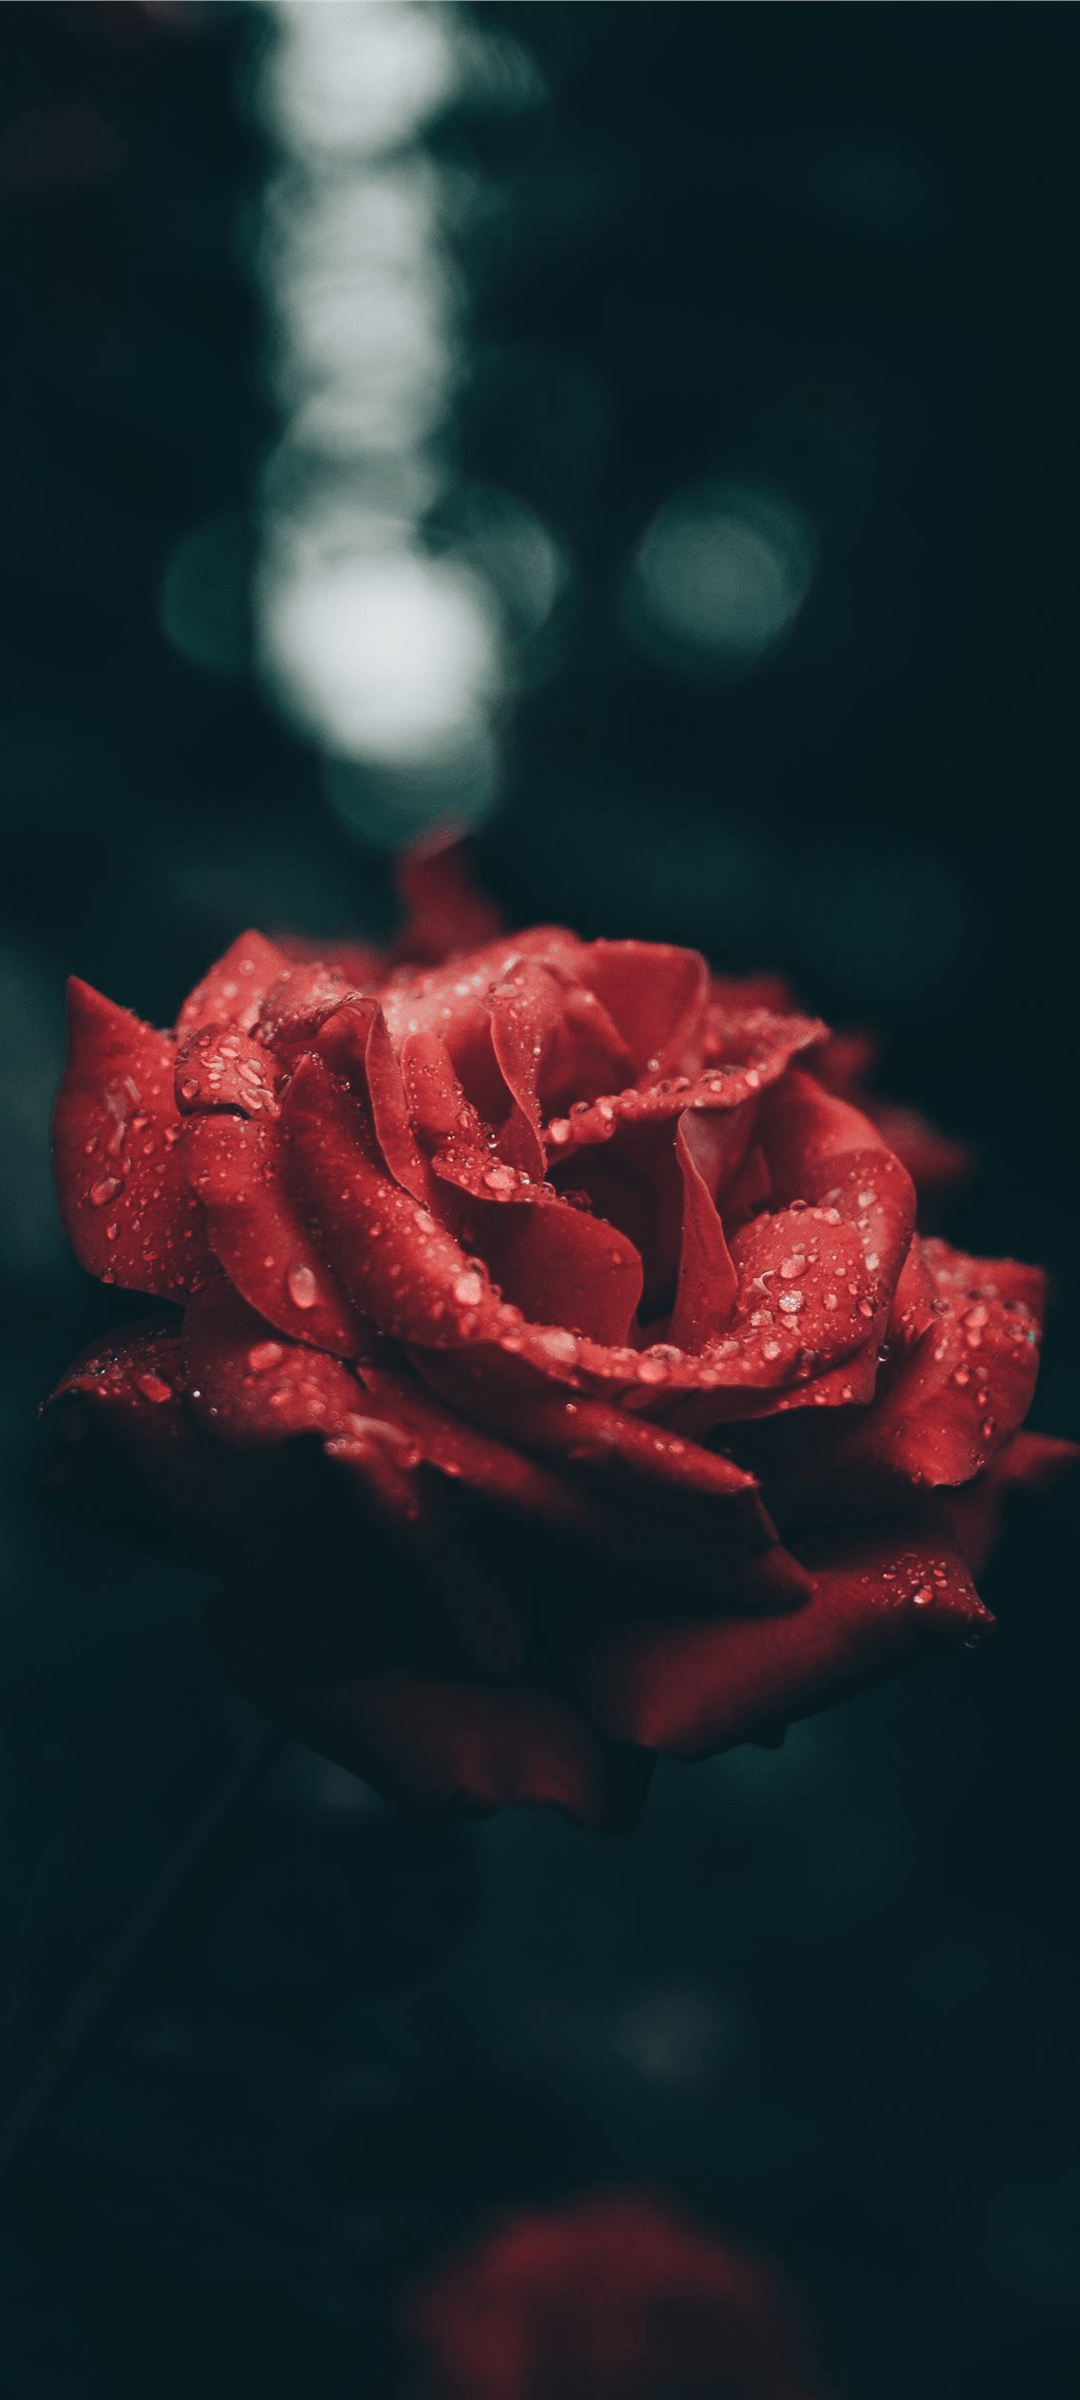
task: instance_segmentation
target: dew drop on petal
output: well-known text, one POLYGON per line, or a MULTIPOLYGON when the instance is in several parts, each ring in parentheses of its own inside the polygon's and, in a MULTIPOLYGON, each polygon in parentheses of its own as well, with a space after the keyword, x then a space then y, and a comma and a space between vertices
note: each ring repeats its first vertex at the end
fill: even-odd
POLYGON ((248 1352, 248 1365, 252 1372, 257 1373, 263 1372, 279 1364, 284 1356, 284 1351, 281 1344, 273 1340, 266 1340, 252 1346, 248 1352))
POLYGON ((578 1355, 578 1342, 574 1335, 564 1329, 552 1328, 542 1331, 536 1338, 536 1343, 546 1357, 558 1364, 572 1365, 576 1360, 578 1355))
POLYGON ((112 1176, 106 1176, 95 1183, 90 1189, 89 1196, 91 1205, 97 1208, 108 1204, 123 1188, 122 1179, 112 1176))
POLYGON ((933 1590, 929 1584, 922 1584, 912 1594, 913 1605, 920 1607, 928 1605, 934 1597, 933 1590))
POLYGON ((310 1309, 316 1305, 318 1298, 318 1287, 316 1275, 310 1266, 302 1262, 295 1262, 288 1267, 285 1280, 289 1295, 295 1306, 301 1309, 310 1309))
POLYGON ((457 1277, 453 1287, 454 1298, 464 1307, 475 1307, 482 1301, 484 1288, 481 1275, 473 1270, 467 1270, 457 1277))
POLYGON ((151 1403, 161 1404, 173 1399, 172 1387, 160 1377, 148 1371, 135 1372, 133 1380, 139 1390, 151 1403))

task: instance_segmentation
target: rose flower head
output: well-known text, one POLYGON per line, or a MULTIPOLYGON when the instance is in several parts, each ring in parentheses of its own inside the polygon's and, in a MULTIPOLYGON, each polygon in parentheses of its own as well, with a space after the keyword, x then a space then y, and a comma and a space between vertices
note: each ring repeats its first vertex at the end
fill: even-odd
MULTIPOLYGON (((82 1264, 103 1279, 166 1304, 81 1358, 54 1393, 65 1486, 177 1540, 224 1579, 210 1627, 225 1667, 258 1703, 390 1797, 420 1806, 552 1803, 599 1827, 633 1820, 657 1752, 692 1761, 744 1741, 776 1742, 787 1724, 989 1624, 972 1580, 994 1540, 1003 1493, 1049 1479, 1072 1452, 1020 1429, 1035 1386, 1044 1278, 1015 1260, 978 1260, 915 1232, 915 1187, 896 1146, 912 1120, 883 1128, 853 1099, 854 1065, 776 984, 716 977, 696 952, 658 942, 580 939, 560 926, 500 934, 451 850, 408 869, 412 923, 392 953, 238 939, 161 1032, 77 981, 70 986, 71 1046, 54 1125, 63 1218, 82 1264)), ((942 1150, 915 1124, 912 1153, 941 1168, 942 1150)))
POLYGON ((656 2199, 619 2192, 588 2197, 551 2212, 516 2214, 433 2278, 410 2309, 405 2333, 420 2363, 415 2379, 406 2385, 411 2400, 813 2400, 822 2387, 810 2377, 793 2309, 769 2270, 656 2199))

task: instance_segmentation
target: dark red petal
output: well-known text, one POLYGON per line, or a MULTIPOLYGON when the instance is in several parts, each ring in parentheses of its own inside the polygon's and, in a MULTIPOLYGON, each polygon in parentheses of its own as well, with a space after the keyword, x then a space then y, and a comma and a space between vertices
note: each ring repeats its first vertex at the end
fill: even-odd
POLYGON ((594 1399, 573 1399, 558 1391, 493 1385, 470 1378, 468 1354, 459 1359, 417 1350, 413 1353, 418 1370, 432 1387, 481 1423, 493 1421, 502 1432, 525 1447, 595 1466, 629 1469, 635 1475, 676 1488, 737 1502, 757 1540, 776 1538, 761 1503, 755 1478, 726 1457, 637 1416, 594 1399))
POLYGON ((311 1680, 277 1672, 252 1641, 249 1624, 223 1607, 211 1617, 209 1630, 226 1672, 270 1714, 284 1718, 303 1741, 357 1773, 392 1803, 424 1812, 450 1810, 485 1816, 505 1806, 556 1806, 590 1829, 622 1830, 634 1822, 643 1803, 653 1762, 649 1757, 606 1741, 563 1693, 534 1683, 503 1685, 437 1679, 406 1671, 386 1671, 349 1681, 311 1680))
POLYGON ((792 1056, 819 1036, 819 1022, 803 1018, 776 1019, 762 1010, 740 1021, 732 1036, 731 1055, 723 1061, 702 1066, 698 1072, 651 1080, 573 1107, 568 1116, 553 1118, 544 1135, 549 1155, 566 1158, 583 1146, 605 1143, 622 1136, 624 1129, 661 1124, 681 1115, 685 1109, 720 1110, 735 1109, 782 1077, 792 1056))
POLYGON ((248 1117, 263 1116, 272 1121, 280 1113, 279 1094, 282 1080, 275 1061, 262 1045, 235 1027, 205 1024, 186 1037, 177 1049, 174 1082, 175 1103, 181 1115, 228 1109, 248 1117))
POLYGON ((427 1386, 405 1375, 365 1365, 357 1372, 368 1396, 364 1405, 406 1428, 426 1463, 497 1505, 534 1514, 550 1525, 565 1525, 572 1529, 588 1524, 588 1511, 565 1475, 531 1457, 445 1406, 427 1386))
POLYGON ((726 1328, 734 1307, 739 1282, 710 1186, 717 1167, 709 1137, 717 1120, 689 1110, 678 1120, 676 1151, 683 1182, 684 1203, 677 1290, 668 1339, 686 1351, 700 1353, 708 1340, 726 1328))
POLYGON ((489 996, 492 1047, 513 1105, 500 1128, 499 1151, 508 1164, 540 1179, 544 1175, 545 1155, 540 1133, 541 1113, 538 1091, 542 1064, 553 1043, 565 995, 560 986, 539 961, 520 961, 510 974, 493 987, 489 996))
POLYGON ((687 1761, 714 1754, 790 1720, 824 1709, 913 1662, 924 1650, 977 1633, 992 1622, 975 1591, 945 1516, 929 1514, 915 1525, 876 1526, 853 1534, 830 1534, 800 1547, 814 1585, 807 1605, 767 1619, 739 1617, 628 1624, 612 1628, 560 1627, 558 1654, 572 1687, 601 1727, 617 1740, 641 1743, 687 1761))
POLYGON ((838 1488, 846 1475, 937 1486, 962 1484, 974 1477, 1022 1421, 1033 1396, 1037 1376, 1043 1278, 1018 1262, 973 1259, 939 1241, 927 1242, 921 1248, 937 1287, 937 1311, 926 1330, 881 1379, 875 1400, 862 1418, 841 1433, 827 1472, 838 1488))
POLYGON ((1048 1489, 1080 1465, 1080 1447, 1070 1442, 1025 1431, 1016 1432, 973 1482, 947 1494, 946 1502, 959 1547, 974 1574, 979 1572, 993 1551, 999 1537, 1003 1507, 1016 1494, 1027 1495, 1048 1489))
POLYGON ((335 1073, 351 1080, 359 1078, 369 1100, 376 1139, 386 1166, 396 1182, 424 1206, 431 1204, 431 1172, 419 1149, 412 1128, 401 1068, 391 1045, 384 1015, 377 998, 345 1003, 323 1026, 318 1037, 318 1049, 335 1073))
POLYGON ((436 964, 450 956, 476 948, 499 935, 500 915, 494 904, 476 890, 472 877, 469 848, 465 840, 447 841, 443 833, 399 854, 396 870, 397 890, 408 912, 406 923, 393 948, 394 958, 436 964))
POLYGON ((258 1038, 284 1060, 290 1059, 297 1051, 312 1046, 324 1021, 338 1010, 343 1000, 356 989, 340 968, 321 959, 295 964, 280 975, 267 994, 259 1011, 258 1038))
POLYGON ((52 1395, 46 1418, 58 1428, 57 1457, 45 1475, 47 1491, 130 1537, 133 1530, 152 1541, 164 1535, 202 1565, 218 1571, 275 1549, 277 1520, 286 1497, 279 1472, 267 1477, 264 1459, 239 1459, 202 1433, 188 1407, 180 1338, 173 1332, 141 1322, 122 1328, 77 1360, 52 1395))
POLYGON ((177 1146, 180 1128, 173 1096, 174 1042, 171 1034, 160 1033, 73 977, 68 987, 69 1055, 56 1104, 53 1129, 56 1179, 62 1219, 82 1266, 104 1281, 162 1297, 177 1298, 197 1288, 213 1270, 201 1206, 185 1186, 177 1146))
POLYGON ((364 1395, 354 1375, 339 1359, 296 1342, 278 1340, 270 1323, 242 1299, 225 1276, 216 1276, 193 1301, 186 1312, 182 1334, 185 1378, 194 1415, 217 1439, 244 1448, 275 1444, 294 1435, 312 1433, 327 1439, 365 1409, 364 1395))
POLYGON ((185 1176, 205 1208, 208 1234, 214 1254, 244 1299, 276 1328, 305 1343, 350 1357, 364 1349, 366 1333, 310 1232, 306 1215, 287 1182, 287 1162, 276 1126, 223 1114, 191 1116, 184 1125, 181 1148, 185 1176))
POLYGON ((231 1023, 248 1033, 254 1025, 266 994, 288 966, 284 953, 257 931, 250 931, 238 937, 184 1002, 175 1027, 181 1037, 204 1023, 231 1023))
POLYGON ((591 944, 580 977, 595 992, 628 1046, 636 1074, 678 1072, 701 1024, 709 992, 709 974, 704 959, 695 951, 664 944, 600 940, 591 944))
POLYGON ((476 1247, 508 1302, 517 1306, 532 1323, 562 1326, 604 1344, 624 1344, 628 1339, 642 1289, 641 1261, 632 1243, 611 1225, 564 1202, 549 1200, 546 1204, 510 1206, 487 1203, 474 1214, 476 1247))

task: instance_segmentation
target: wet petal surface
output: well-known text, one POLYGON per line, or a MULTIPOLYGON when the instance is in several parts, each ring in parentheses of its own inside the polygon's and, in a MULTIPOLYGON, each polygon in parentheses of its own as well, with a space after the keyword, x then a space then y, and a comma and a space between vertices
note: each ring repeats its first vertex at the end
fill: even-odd
POLYGON ((54 1114, 54 1148, 57 1188, 64 1224, 81 1264, 104 1282, 177 1300, 196 1289, 214 1269, 202 1208, 185 1183, 178 1148, 180 1124, 174 1098, 175 1042, 74 978, 68 991, 69 1055, 54 1114))

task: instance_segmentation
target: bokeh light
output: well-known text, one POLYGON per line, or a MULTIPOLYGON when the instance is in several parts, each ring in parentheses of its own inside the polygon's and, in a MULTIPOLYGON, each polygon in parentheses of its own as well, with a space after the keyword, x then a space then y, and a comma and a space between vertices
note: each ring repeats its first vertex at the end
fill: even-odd
POLYGON ((781 495, 747 485, 717 483, 688 488, 668 501, 653 520, 636 555, 624 613, 633 640, 675 671, 693 675, 736 675, 749 671, 775 648, 795 620, 810 586, 816 548, 810 526, 795 505, 781 495))
POLYGON ((278 0, 256 95, 258 113, 276 148, 257 247, 257 268, 267 313, 267 382, 285 423, 261 478, 261 554, 254 587, 256 669, 271 701, 324 753, 324 789, 340 822, 369 843, 393 848, 444 821, 478 823, 498 793, 495 709, 513 674, 512 647, 532 637, 553 610, 569 573, 562 549, 523 500, 459 478, 449 451, 449 417, 463 371, 462 299, 447 237, 451 215, 468 214, 475 177, 442 166, 423 138, 437 114, 456 102, 498 115, 537 105, 543 82, 505 31, 486 39, 457 6, 278 0))

